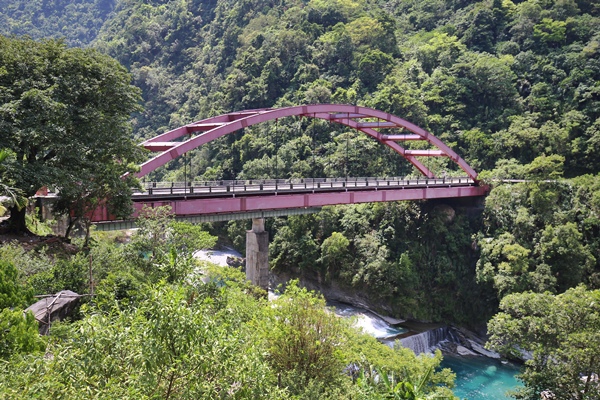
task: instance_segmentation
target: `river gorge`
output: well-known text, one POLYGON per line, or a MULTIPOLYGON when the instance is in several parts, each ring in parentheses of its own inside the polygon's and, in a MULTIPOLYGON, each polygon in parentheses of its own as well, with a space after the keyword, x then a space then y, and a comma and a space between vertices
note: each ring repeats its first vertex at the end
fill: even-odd
MULTIPOLYGON (((429 354, 438 349, 442 350, 444 357, 441 367, 452 369, 456 374, 456 385, 453 392, 461 399, 478 400, 498 400, 511 399, 506 392, 516 389, 520 384, 516 377, 519 372, 519 366, 510 362, 499 359, 499 355, 488 351, 483 347, 483 340, 471 332, 439 324, 410 322, 383 316, 357 304, 366 304, 365 300, 359 297, 354 297, 337 288, 325 290, 311 280, 302 283, 314 290, 320 291, 326 297, 328 306, 340 317, 353 319, 354 325, 391 347, 397 340, 404 346, 410 348, 417 354, 429 354)), ((224 266, 228 265, 227 259, 242 257, 239 253, 231 248, 222 250, 200 251, 196 253, 196 258, 224 266)), ((283 284, 292 277, 282 274, 272 276, 272 287, 283 284)), ((276 295, 270 291, 270 296, 276 295)))

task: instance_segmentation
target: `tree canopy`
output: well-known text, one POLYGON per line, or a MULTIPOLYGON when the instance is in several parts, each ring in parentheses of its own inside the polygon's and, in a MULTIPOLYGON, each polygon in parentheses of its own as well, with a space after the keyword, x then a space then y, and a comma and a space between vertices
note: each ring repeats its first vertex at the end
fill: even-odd
MULTIPOLYGON (((132 112, 139 110, 139 90, 130 84, 130 75, 117 62, 95 50, 69 49, 63 42, 54 40, 35 41, 27 38, 21 39, 0 36, 0 143, 13 155, 4 161, 8 166, 2 175, 27 197, 34 195, 37 190, 45 186, 61 192, 63 204, 59 204, 59 210, 67 212, 72 204, 86 196, 85 203, 105 199, 115 214, 125 215, 129 212, 128 201, 131 179, 121 180, 121 175, 134 170, 136 162, 140 160, 140 149, 132 143, 130 120, 132 112)), ((14 230, 23 229, 23 214, 13 208, 11 215, 14 230)))
POLYGON ((503 299, 500 306, 501 310, 489 323, 490 345, 497 350, 513 355, 521 349, 532 352, 532 359, 526 362, 527 368, 521 376, 527 386, 522 391, 520 398, 539 399, 539 393, 547 389, 558 399, 594 399, 600 397, 600 389, 597 372, 600 368, 600 290, 590 291, 581 286, 569 290, 559 295, 528 293, 511 294, 503 299))

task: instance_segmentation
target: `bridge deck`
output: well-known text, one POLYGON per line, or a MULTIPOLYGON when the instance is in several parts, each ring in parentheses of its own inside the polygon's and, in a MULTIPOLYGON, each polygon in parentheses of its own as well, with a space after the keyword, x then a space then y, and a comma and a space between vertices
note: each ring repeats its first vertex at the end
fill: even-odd
MULTIPOLYGON (((398 178, 348 178, 273 180, 226 181, 182 183, 147 183, 145 191, 132 194, 136 217, 144 205, 153 207, 169 205, 176 216, 181 217, 245 214, 260 211, 280 210, 317 209, 323 206, 360 203, 482 196, 486 194, 488 189, 469 178, 426 179, 407 180, 398 178)), ((104 208, 98 208, 92 217, 92 222, 100 222, 116 220, 104 208)))
POLYGON ((144 183, 144 192, 134 192, 133 197, 134 202, 145 202, 149 200, 176 199, 207 198, 223 197, 256 196, 288 194, 360 191, 373 191, 394 189, 441 188, 478 186, 473 180, 467 177, 431 179, 380 178, 365 177, 363 178, 303 178, 280 180, 269 179, 265 180, 230 180, 195 182, 154 182, 144 183))

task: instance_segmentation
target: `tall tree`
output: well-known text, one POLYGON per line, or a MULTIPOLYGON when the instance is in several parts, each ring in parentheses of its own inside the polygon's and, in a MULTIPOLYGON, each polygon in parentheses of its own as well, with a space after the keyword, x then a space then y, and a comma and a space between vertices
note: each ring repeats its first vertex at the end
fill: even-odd
MULTIPOLYGON (((130 139, 130 114, 139 109, 139 90, 130 84, 131 78, 125 69, 114 60, 94 50, 68 49, 62 41, 49 40, 38 42, 27 38, 19 39, 0 36, 0 144, 17 155, 10 162, 7 179, 27 197, 33 196, 39 188, 46 186, 69 194, 70 199, 74 201, 89 194, 91 189, 105 197, 109 206, 122 202, 122 196, 112 196, 110 188, 115 188, 115 194, 123 192, 123 183, 117 178, 126 172, 132 172, 142 153, 130 139), (82 190, 73 190, 77 185, 82 190), (106 190, 97 190, 100 185, 106 190)), ((11 207, 10 230, 18 232, 26 232, 24 208, 11 207)), ((121 214, 128 212, 127 206, 116 209, 121 214)))
POLYGON ((526 368, 520 378, 526 384, 517 398, 526 399, 540 399, 540 391, 551 390, 555 399, 598 399, 600 395, 600 388, 597 375, 600 368, 600 290, 588 291, 582 286, 568 290, 562 294, 554 296, 548 292, 542 294, 530 293, 522 293, 507 295, 500 304, 501 311, 488 323, 488 329, 491 334, 489 345, 502 353, 516 354, 520 348, 532 352, 532 359, 526 362, 526 368))

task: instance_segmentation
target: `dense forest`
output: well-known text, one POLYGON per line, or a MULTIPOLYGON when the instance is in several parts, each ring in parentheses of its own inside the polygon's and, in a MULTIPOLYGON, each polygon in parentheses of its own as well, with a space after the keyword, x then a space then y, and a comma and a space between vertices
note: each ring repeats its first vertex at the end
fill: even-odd
MULTIPOLYGON (((326 208, 316 215, 269 220, 271 268, 327 282, 335 281, 395 315, 429 321, 443 321, 478 327, 496 315, 490 324, 494 347, 506 351, 507 337, 518 337, 517 328, 504 330, 499 322, 526 315, 552 318, 552 310, 578 293, 579 298, 595 297, 600 286, 600 15, 600 6, 593 0, 462 1, 458 0, 355 0, 91 1, 14 1, 0 1, 0 32, 6 35, 29 35, 34 38, 63 37, 68 46, 89 46, 116 59, 130 71, 135 86, 141 87, 143 110, 133 114, 133 138, 137 141, 202 118, 237 110, 314 103, 342 103, 368 106, 398 115, 432 132, 460 154, 493 187, 481 210, 471 204, 444 202, 387 203, 326 208), (540 307, 520 305, 527 299, 540 307), (500 183, 511 178, 527 182, 500 183)), ((399 156, 361 134, 321 121, 292 118, 254 126, 194 150, 189 158, 177 160, 148 178, 155 180, 196 180, 350 176, 404 176, 417 174, 399 156)), ((560 373, 577 381, 584 368, 598 368, 598 360, 577 358, 574 354, 540 352, 534 363, 536 373, 527 378, 530 399, 557 380, 541 374, 552 360, 568 359, 560 373)), ((571 329, 548 334, 554 347, 556 343, 597 342, 598 321, 578 319, 571 329)), ((209 225, 211 233, 226 236, 242 251, 245 222, 209 225)), ((441 158, 423 161, 436 173, 460 174, 454 165, 441 158)), ((521 331, 518 346, 532 348, 531 339, 521 331)))

